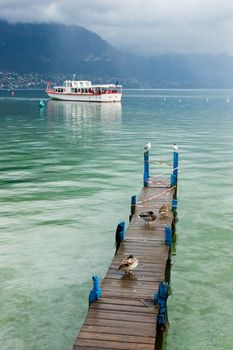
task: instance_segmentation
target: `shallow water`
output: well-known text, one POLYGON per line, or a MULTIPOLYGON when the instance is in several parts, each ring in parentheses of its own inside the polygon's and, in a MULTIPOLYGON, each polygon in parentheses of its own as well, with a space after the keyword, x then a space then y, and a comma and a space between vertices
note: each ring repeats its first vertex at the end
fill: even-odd
MULTIPOLYGON (((1 233, 0 238, 0 277, 1 281, 0 298, 0 350, 69 350, 85 317, 87 309, 87 299, 93 272, 103 277, 114 253, 114 240, 115 228, 119 221, 128 219, 131 195, 139 193, 142 185, 143 157, 143 146, 150 141, 152 145, 151 157, 156 161, 171 162, 172 154, 171 145, 176 141, 180 150, 179 189, 179 221, 177 225, 177 241, 171 282, 174 295, 169 298, 169 319, 171 324, 167 340, 167 350, 233 349, 232 326, 233 274, 232 270, 233 242, 232 176, 233 170, 233 90, 126 90, 121 104, 96 104, 47 101, 42 91, 16 91, 13 98, 8 91, 0 91, 0 157, 1 161, 0 178, 1 191, 0 202, 1 233), (44 110, 39 110, 38 105, 40 98, 44 98, 46 105, 44 110)), ((154 163, 151 170, 152 174, 166 171, 168 166, 154 163)))

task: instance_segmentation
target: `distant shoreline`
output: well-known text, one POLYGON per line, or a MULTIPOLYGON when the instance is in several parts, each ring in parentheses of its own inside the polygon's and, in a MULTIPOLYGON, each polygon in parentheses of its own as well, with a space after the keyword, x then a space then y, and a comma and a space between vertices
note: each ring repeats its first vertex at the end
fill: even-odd
MULTIPOLYGON (((232 88, 222 88, 224 87, 218 88, 172 88, 166 87, 168 88, 124 88, 121 90, 125 91, 129 91, 127 90, 134 91, 168 91, 166 90, 178 91, 182 90, 183 91, 204 91, 211 90, 209 91, 228 90, 233 90, 233 86, 232 88)), ((45 91, 45 88, 0 88, 0 91, 45 91)))

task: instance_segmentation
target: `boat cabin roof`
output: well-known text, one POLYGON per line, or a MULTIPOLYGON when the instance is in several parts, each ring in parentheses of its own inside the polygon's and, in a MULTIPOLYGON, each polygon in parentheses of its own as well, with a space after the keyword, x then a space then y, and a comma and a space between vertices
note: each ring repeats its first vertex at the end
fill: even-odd
POLYGON ((122 87, 122 85, 110 84, 98 84, 92 85, 91 81, 82 81, 66 80, 63 84, 63 86, 54 86, 54 88, 68 87, 73 88, 98 88, 111 89, 116 88, 116 86, 120 88, 122 87))
POLYGON ((71 87, 86 88, 90 88, 91 86, 91 81, 76 81, 66 80, 63 85, 65 87, 71 87))

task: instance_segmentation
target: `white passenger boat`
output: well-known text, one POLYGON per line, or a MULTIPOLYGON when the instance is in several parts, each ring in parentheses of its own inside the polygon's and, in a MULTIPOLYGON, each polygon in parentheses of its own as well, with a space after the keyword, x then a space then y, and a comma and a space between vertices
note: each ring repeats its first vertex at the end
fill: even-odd
POLYGON ((102 84, 92 85, 91 81, 84 81, 66 80, 62 86, 54 86, 48 85, 46 91, 46 92, 50 98, 58 100, 72 101, 93 102, 120 102, 122 94, 122 86, 117 84, 102 84))

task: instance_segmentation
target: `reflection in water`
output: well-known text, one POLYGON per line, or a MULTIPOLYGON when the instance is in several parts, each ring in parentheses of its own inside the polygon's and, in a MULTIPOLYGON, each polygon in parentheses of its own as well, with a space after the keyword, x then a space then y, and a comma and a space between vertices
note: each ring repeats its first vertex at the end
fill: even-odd
POLYGON ((80 122, 85 120, 91 122, 99 119, 103 125, 111 125, 112 123, 117 124, 121 124, 122 110, 121 103, 97 103, 77 102, 63 101, 59 101, 50 100, 48 103, 48 117, 53 119, 58 117, 63 119, 70 124, 74 125, 80 122))

